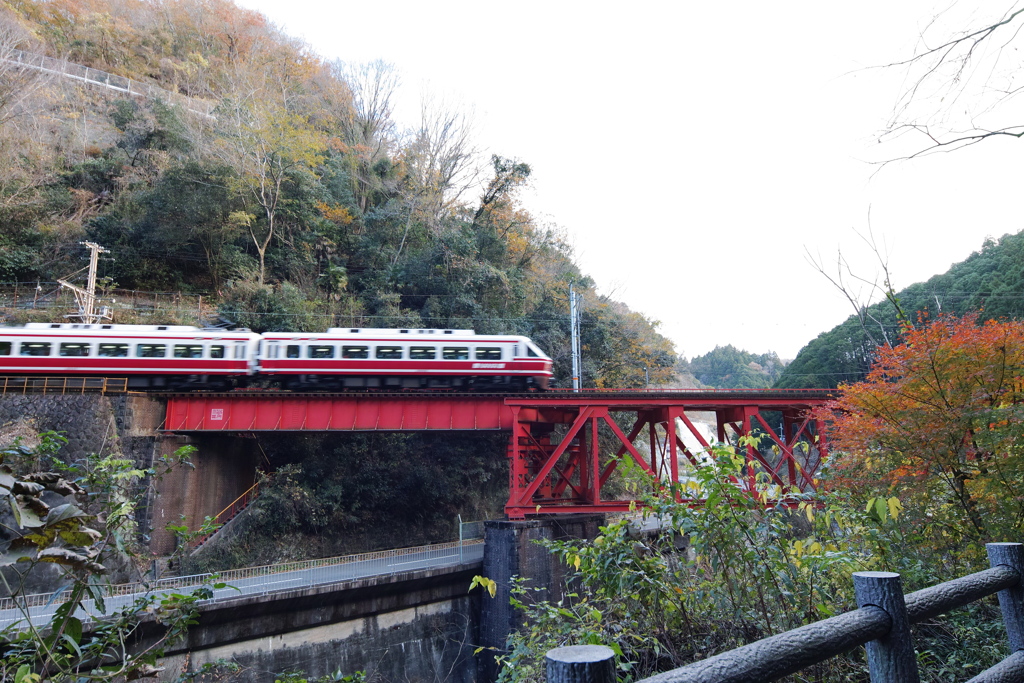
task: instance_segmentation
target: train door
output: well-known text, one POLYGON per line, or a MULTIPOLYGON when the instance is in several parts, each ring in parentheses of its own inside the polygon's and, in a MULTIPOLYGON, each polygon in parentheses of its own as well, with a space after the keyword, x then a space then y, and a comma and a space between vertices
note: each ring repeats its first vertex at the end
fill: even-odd
POLYGON ((235 367, 240 367, 244 362, 247 374, 252 374, 254 371, 254 362, 250 362, 249 354, 247 352, 249 345, 248 340, 237 340, 232 344, 231 359, 235 367))
POLYGON ((264 340, 260 343, 264 345, 261 351, 257 354, 259 361, 259 367, 261 372, 274 369, 277 364, 277 360, 280 355, 280 345, 278 341, 270 341, 264 340))

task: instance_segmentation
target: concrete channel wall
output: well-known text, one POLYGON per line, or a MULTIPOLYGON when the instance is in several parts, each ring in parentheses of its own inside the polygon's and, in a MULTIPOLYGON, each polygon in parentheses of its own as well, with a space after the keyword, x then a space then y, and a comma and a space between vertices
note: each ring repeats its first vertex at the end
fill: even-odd
MULTIPOLYGON (((479 680, 474 650, 477 646, 480 591, 467 592, 472 576, 481 572, 479 564, 414 571, 396 575, 367 578, 334 585, 309 586, 263 596, 249 596, 205 606, 198 624, 190 629, 186 640, 168 653, 160 679, 166 682, 220 660, 234 662, 240 669, 229 678, 234 683, 273 682, 274 674, 290 670, 302 671, 309 680, 339 670, 345 675, 363 670, 370 681, 471 683, 479 680)), ((144 631, 140 647, 154 633, 144 631)))
POLYGON ((540 591, 536 598, 560 599, 567 568, 538 541, 594 538, 603 519, 601 515, 572 515, 566 517, 514 522, 500 521, 487 522, 483 561, 354 580, 339 584, 323 584, 225 600, 204 606, 198 625, 190 629, 186 640, 164 662, 163 680, 169 681, 219 661, 230 661, 240 668, 229 680, 245 683, 273 682, 275 673, 299 669, 310 679, 340 670, 344 675, 363 670, 373 682, 490 683, 498 675, 492 652, 503 650, 508 633, 522 626, 524 615, 512 609, 509 599, 514 576, 540 591), (498 593, 492 598, 479 589, 467 592, 473 576, 479 574, 495 579, 498 593))

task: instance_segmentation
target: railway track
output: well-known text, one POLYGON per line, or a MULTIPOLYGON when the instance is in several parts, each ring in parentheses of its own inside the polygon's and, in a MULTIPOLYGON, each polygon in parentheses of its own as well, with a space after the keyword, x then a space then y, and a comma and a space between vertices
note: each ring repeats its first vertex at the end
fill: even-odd
POLYGON ((242 388, 229 391, 204 390, 186 391, 149 390, 145 391, 129 390, 125 377, 79 376, 0 376, 0 394, 13 393, 44 393, 61 394, 90 393, 134 393, 157 397, 207 396, 212 398, 255 397, 354 397, 365 396, 395 398, 421 398, 434 396, 445 399, 460 398, 485 398, 504 397, 522 399, 538 398, 549 399, 620 399, 632 397, 647 399, 671 399, 684 398, 698 400, 731 399, 773 399, 784 398, 821 400, 838 396, 838 389, 639 389, 582 389, 578 392, 567 389, 551 389, 544 391, 522 392, 467 391, 410 389, 397 391, 391 390, 304 391, 264 388, 242 388))

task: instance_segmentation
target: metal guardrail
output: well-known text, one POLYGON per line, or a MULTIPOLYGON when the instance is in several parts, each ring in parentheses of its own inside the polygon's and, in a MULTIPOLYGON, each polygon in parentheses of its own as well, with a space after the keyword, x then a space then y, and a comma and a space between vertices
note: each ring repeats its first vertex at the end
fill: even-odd
POLYGON ((460 540, 466 541, 473 540, 482 540, 485 535, 485 522, 481 520, 477 521, 469 521, 463 522, 460 514, 459 519, 459 524, 460 540))
MULTIPOLYGON (((105 289, 98 301, 112 309, 116 320, 121 322, 165 324, 170 321, 176 321, 182 324, 200 324, 208 316, 217 311, 217 300, 206 293, 154 292, 124 289, 105 289)), ((49 321, 54 322, 77 311, 77 304, 72 293, 58 283, 44 282, 32 283, 0 283, 0 308, 12 313, 32 311, 47 312, 49 321)))
MULTIPOLYGON (((899 574, 886 572, 858 572, 853 575, 859 609, 757 641, 698 662, 644 679, 637 683, 769 683, 862 645, 866 645, 871 683, 919 683, 919 677, 910 626, 997 593, 1012 654, 997 665, 971 679, 968 683, 1020 682, 1024 678, 1024 543, 992 543, 987 545, 991 568, 903 596, 899 574)), ((560 683, 571 680, 599 681, 612 657, 611 650, 602 646, 577 646, 549 651, 547 661, 549 683, 560 683)))
MULTIPOLYGON (((461 542, 457 541, 406 548, 386 550, 320 559, 281 563, 256 567, 146 581, 110 585, 102 587, 104 598, 185 590, 198 587, 214 581, 230 584, 246 581, 246 590, 266 593, 281 589, 278 579, 284 572, 311 571, 305 585, 332 584, 328 570, 341 566, 359 563, 366 563, 364 576, 384 576, 408 571, 406 565, 431 560, 449 560, 446 564, 457 564, 462 561, 464 548, 483 544, 483 539, 461 542), (415 555, 419 557, 415 561, 401 562, 415 555)), ((50 606, 55 607, 71 598, 72 589, 59 592, 0 598, 0 610, 25 609, 50 606)))
POLYGON ((213 113, 217 105, 215 102, 193 98, 152 85, 74 63, 16 49, 11 49, 8 57, 4 61, 47 73, 51 73, 92 85, 102 87, 129 95, 165 100, 182 107, 192 113, 209 118, 215 118, 213 113))
POLYGON ((93 393, 108 394, 122 394, 128 391, 127 378, 87 377, 0 376, 0 394, 26 394, 35 393, 63 395, 93 393))

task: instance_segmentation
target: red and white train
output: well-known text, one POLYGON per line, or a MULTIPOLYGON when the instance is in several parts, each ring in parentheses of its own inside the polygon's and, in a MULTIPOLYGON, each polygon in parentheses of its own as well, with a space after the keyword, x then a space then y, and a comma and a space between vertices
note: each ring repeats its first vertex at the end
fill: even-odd
POLYGON ((504 390, 546 389, 553 375, 552 360, 525 336, 477 335, 473 330, 332 328, 325 333, 299 333, 232 331, 187 326, 50 323, 29 323, 22 327, 0 327, 0 375, 90 375, 127 378, 130 388, 216 388, 243 386, 257 378, 269 378, 284 387, 298 389, 413 389, 436 388, 504 390))

